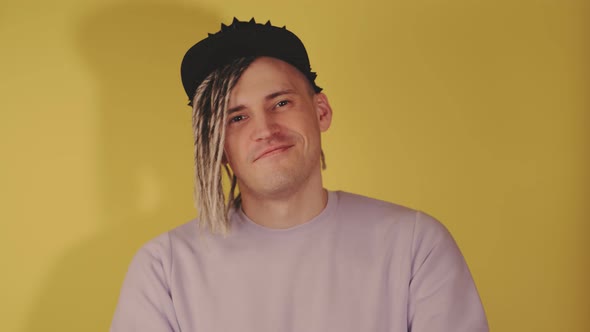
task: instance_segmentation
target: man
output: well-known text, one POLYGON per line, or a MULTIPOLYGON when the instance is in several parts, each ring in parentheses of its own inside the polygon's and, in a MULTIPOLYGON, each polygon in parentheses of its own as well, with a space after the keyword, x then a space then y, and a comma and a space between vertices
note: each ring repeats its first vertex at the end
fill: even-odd
POLYGON ((357 332, 488 331, 486 318, 470 272, 452 237, 441 224, 428 215, 389 203, 343 192, 327 191, 322 184, 323 153, 321 149, 321 133, 330 127, 332 111, 327 98, 316 84, 304 46, 297 37, 286 29, 234 19, 232 24, 196 44, 186 54, 181 68, 184 87, 192 103, 199 218, 156 238, 140 249, 130 265, 110 331, 246 331, 357 332), (232 183, 227 199, 222 187, 221 167, 225 169, 232 183))

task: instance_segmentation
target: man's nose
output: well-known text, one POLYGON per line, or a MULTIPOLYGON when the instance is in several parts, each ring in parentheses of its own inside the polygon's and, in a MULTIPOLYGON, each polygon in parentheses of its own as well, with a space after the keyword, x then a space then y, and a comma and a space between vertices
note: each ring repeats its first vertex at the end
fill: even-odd
POLYGON ((257 140, 263 140, 268 139, 272 137, 277 134, 281 130, 277 122, 273 119, 272 115, 265 113, 260 114, 254 118, 254 122, 255 126, 254 130, 252 134, 252 139, 257 140))

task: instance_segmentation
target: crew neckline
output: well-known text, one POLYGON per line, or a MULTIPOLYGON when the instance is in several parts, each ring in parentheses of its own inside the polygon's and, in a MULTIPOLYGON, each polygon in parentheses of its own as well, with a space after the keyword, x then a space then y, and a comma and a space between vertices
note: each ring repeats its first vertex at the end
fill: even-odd
POLYGON ((338 201, 338 197, 337 192, 333 191, 327 190, 327 203, 323 210, 317 215, 308 221, 298 225, 287 228, 272 228, 258 224, 249 218, 244 212, 240 206, 235 213, 238 222, 236 226, 241 227, 261 233, 276 234, 288 234, 305 230, 313 227, 316 225, 320 224, 329 217, 336 208, 338 201))

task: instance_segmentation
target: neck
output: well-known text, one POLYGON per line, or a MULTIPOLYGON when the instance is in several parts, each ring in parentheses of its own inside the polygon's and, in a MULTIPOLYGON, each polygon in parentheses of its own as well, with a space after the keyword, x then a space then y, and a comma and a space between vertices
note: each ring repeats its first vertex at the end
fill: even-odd
POLYGON ((328 195, 327 191, 323 188, 320 181, 319 186, 314 186, 311 188, 303 188, 286 194, 275 196, 271 195, 259 196, 249 195, 242 192, 242 208, 244 212, 251 220, 260 225, 265 227, 277 229, 284 229, 289 228, 306 223, 322 212, 327 203, 328 195))

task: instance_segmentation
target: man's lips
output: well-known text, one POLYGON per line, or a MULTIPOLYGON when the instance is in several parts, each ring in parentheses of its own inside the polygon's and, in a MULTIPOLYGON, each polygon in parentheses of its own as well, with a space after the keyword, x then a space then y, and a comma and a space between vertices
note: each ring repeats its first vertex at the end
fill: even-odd
POLYGON ((280 145, 278 146, 270 147, 262 151, 254 160, 254 162, 255 162, 260 159, 266 157, 276 154, 280 153, 292 147, 294 145, 280 145))

